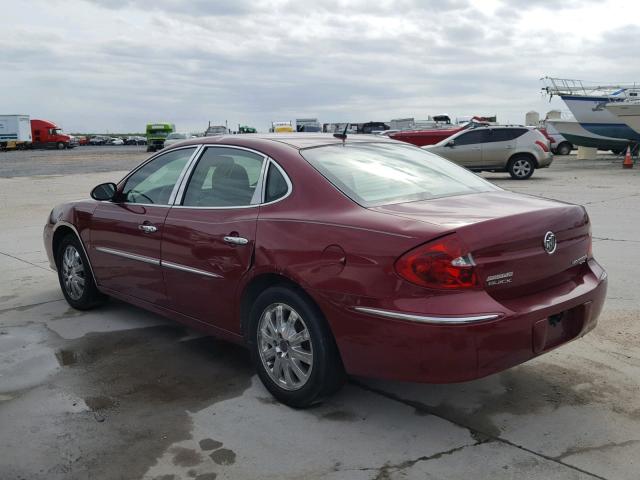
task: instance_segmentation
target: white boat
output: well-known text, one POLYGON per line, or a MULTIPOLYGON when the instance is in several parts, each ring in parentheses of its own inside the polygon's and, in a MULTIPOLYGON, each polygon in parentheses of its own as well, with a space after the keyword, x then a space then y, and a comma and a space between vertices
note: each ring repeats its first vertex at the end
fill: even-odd
POLYGON ((640 84, 590 85, 579 80, 544 77, 542 80, 548 85, 542 89, 551 97, 557 95, 563 100, 581 126, 588 131, 597 135, 636 142, 640 141, 640 134, 623 122, 615 115, 605 108, 607 104, 627 101, 640 98, 640 84))
POLYGON ((629 143, 627 140, 623 140, 616 138, 598 135, 586 130, 578 121, 574 120, 557 119, 553 120, 545 120, 545 125, 550 125, 568 141, 576 146, 596 148, 600 150, 610 150, 616 153, 623 151, 629 143))
POLYGON ((629 101, 625 102, 619 102, 607 103, 605 107, 607 111, 615 115, 623 122, 637 133, 640 134, 640 101, 629 101))

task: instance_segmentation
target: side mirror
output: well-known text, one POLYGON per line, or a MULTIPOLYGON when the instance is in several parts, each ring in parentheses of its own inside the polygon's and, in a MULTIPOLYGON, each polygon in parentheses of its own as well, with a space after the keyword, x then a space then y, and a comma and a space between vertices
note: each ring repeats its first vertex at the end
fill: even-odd
POLYGON ((446 143, 446 146, 450 148, 454 147, 455 144, 454 140, 451 140, 446 143))
POLYGON ((115 183, 111 182, 107 182, 96 186, 92 190, 90 194, 94 200, 103 201, 109 201, 114 199, 116 193, 117 187, 115 183))

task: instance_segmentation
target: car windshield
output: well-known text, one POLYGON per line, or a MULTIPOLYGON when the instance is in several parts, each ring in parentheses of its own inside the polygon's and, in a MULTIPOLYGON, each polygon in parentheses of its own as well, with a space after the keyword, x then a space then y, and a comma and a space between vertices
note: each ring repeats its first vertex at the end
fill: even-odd
POLYGON ((300 151, 303 157, 340 190, 358 204, 369 207, 459 195, 498 190, 498 188, 473 173, 438 156, 414 147, 388 143, 363 143, 347 144, 308 148, 300 151))

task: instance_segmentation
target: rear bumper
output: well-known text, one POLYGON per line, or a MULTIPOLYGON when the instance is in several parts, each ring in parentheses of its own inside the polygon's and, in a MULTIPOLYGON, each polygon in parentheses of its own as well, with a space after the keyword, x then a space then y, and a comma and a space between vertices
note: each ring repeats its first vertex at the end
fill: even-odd
MULTIPOLYGON (((471 380, 504 370, 519 364, 582 336, 594 328, 605 300, 607 285, 606 273, 595 261, 589 260, 590 273, 584 276, 579 284, 572 282, 510 302, 508 307, 497 302, 483 292, 486 301, 483 306, 480 294, 473 294, 473 303, 476 314, 458 315, 452 318, 483 317, 491 312, 500 316, 494 319, 452 323, 426 322, 390 318, 375 313, 356 311, 353 305, 339 304, 334 300, 323 301, 321 307, 326 314, 336 339, 346 369, 349 374, 396 380, 432 383, 451 383, 471 380), (495 311, 498 305, 503 311, 495 311), (553 317, 563 313, 563 317, 553 317)), ((391 311, 388 306, 378 305, 380 310, 391 311)), ((420 315, 412 307, 412 314, 420 315)), ((372 304, 365 308, 376 308, 372 304)))
POLYGON ((553 159, 553 154, 550 152, 548 152, 542 156, 538 159, 538 168, 545 168, 549 167, 552 163, 553 159))

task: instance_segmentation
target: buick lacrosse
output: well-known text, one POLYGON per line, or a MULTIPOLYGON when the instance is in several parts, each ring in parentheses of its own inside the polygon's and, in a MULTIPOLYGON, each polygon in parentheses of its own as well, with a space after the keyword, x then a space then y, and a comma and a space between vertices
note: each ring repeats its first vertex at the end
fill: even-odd
POLYGON ((117 182, 95 186, 90 199, 56 206, 43 229, 45 246, 67 302, 76 309, 92 309, 111 296, 171 318, 204 332, 248 346, 263 384, 280 401, 296 408, 317 403, 340 387, 347 374, 417 382, 444 383, 471 380, 509 368, 582 336, 594 328, 606 294, 606 273, 592 256, 590 221, 584 207, 505 191, 447 160, 419 148, 379 136, 350 136, 314 134, 232 135, 192 139, 160 151, 117 182))

